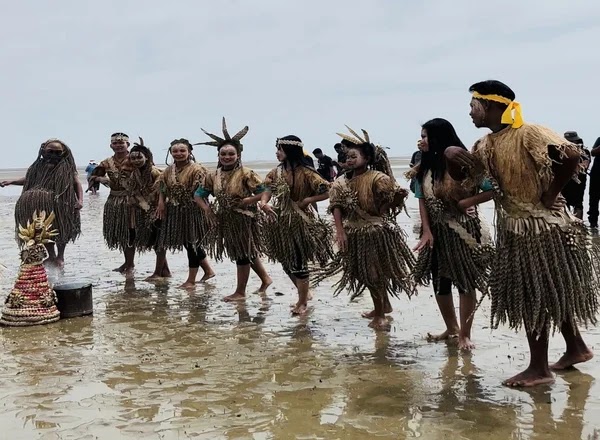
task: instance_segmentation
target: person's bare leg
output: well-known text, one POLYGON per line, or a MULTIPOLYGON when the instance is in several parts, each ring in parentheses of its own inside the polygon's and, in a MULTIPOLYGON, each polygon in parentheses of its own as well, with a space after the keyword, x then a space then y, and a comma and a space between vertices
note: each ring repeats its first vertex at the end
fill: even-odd
POLYGON ((254 272, 258 275, 261 281, 261 285, 257 293, 261 294, 265 294, 268 288, 273 282, 271 278, 267 272, 260 258, 256 257, 253 261, 251 267, 254 272))
POLYGON ((454 306, 452 294, 451 293, 443 295, 435 295, 436 301, 446 326, 446 329, 443 333, 436 335, 429 333, 428 332, 427 339, 432 342, 446 340, 454 338, 459 334, 459 327, 454 306))
POLYGON ((64 257, 66 245, 65 243, 56 243, 57 255, 55 261, 57 266, 62 269, 64 266, 64 257))
MULTIPOLYGON (((168 271, 168 267, 166 257, 166 250, 157 251, 159 250, 155 251, 156 256, 156 260, 154 272, 145 280, 148 281, 152 281, 160 279, 164 277, 164 269, 166 265, 168 271)), ((170 271, 169 274, 170 276, 170 271)))
POLYGON ((215 273, 212 268, 208 259, 209 258, 205 258, 200 262, 200 266, 203 270, 204 274, 202 278, 201 277, 201 282, 204 282, 214 277, 215 277, 215 273))
POLYGON ((551 370, 565 370, 577 364, 591 360, 594 356, 592 351, 587 346, 583 340, 581 335, 575 324, 566 323, 561 326, 561 332, 566 343, 566 351, 562 357, 555 363, 550 366, 551 370))
MULTIPOLYGON (((384 309, 384 313, 387 314, 394 312, 387 294, 384 299, 384 305, 383 303, 384 309)), ((374 318, 376 316, 375 311, 376 310, 373 310, 369 312, 364 312, 360 315, 365 318, 370 319, 374 318)))
POLYGON ((301 279, 296 277, 296 285, 298 293, 298 301, 292 310, 292 314, 297 315, 302 315, 306 313, 307 309, 307 305, 309 293, 309 277, 301 279))
POLYGON ((390 326, 386 319, 385 314, 385 298, 387 295, 383 289, 370 288, 369 291, 370 291, 374 306, 374 315, 370 323, 369 322, 369 327, 379 331, 390 331, 390 326))
POLYGON ((168 278, 172 277, 172 276, 168 263, 166 256, 165 254, 165 256, 164 263, 162 268, 161 275, 164 278, 168 278))
POLYGON ((526 370, 504 381, 503 385, 511 387, 529 387, 542 384, 549 384, 554 382, 554 377, 548 366, 548 349, 549 335, 547 329, 538 339, 537 335, 528 333, 527 337, 530 350, 530 363, 526 370))
POLYGON ((188 279, 179 287, 184 288, 191 288, 195 287, 197 275, 199 268, 194 268, 190 267, 189 270, 188 275, 188 279))
POLYGON ((230 295, 225 297, 223 300, 227 302, 233 301, 244 300, 246 297, 246 290, 251 268, 249 264, 244 265, 237 265, 237 285, 236 289, 234 293, 230 295))
POLYGON ((113 270, 113 271, 123 273, 127 273, 133 271, 134 267, 135 251, 135 247, 128 247, 123 250, 124 258, 125 256, 125 261, 123 265, 113 270))
POLYGON ((458 345, 459 350, 469 351, 475 348, 475 346, 471 340, 471 332, 474 316, 473 316, 476 304, 476 294, 459 294, 460 302, 460 325, 458 345))

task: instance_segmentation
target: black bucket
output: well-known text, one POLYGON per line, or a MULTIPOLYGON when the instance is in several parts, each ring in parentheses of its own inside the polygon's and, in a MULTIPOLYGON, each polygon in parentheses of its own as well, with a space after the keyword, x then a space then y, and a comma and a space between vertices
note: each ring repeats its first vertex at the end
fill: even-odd
POLYGON ((92 284, 88 282, 81 282, 77 283, 71 283, 53 286, 56 293, 58 302, 57 306, 60 312, 61 318, 69 318, 89 315, 93 314, 92 288, 92 284))

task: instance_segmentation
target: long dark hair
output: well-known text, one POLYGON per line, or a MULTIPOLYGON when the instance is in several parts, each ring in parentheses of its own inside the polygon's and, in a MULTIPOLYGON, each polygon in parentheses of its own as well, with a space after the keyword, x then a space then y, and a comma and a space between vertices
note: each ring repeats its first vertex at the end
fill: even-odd
MULTIPOLYGON (((286 159, 282 163, 283 169, 294 169, 300 166, 310 167, 309 163, 306 159, 304 153, 303 147, 299 145, 279 144, 278 142, 278 146, 282 149, 286 156, 286 159)), ((285 141, 291 141, 300 143, 302 142, 300 138, 294 135, 288 135, 279 139, 285 141)))
POLYGON ((466 148, 458 136, 454 128, 450 122, 441 118, 435 118, 422 125, 422 129, 426 130, 428 142, 428 151, 423 151, 416 178, 420 183, 427 172, 431 170, 435 180, 441 180, 445 174, 446 168, 446 162, 444 157, 444 153, 447 148, 451 146, 457 146, 466 149, 466 148))

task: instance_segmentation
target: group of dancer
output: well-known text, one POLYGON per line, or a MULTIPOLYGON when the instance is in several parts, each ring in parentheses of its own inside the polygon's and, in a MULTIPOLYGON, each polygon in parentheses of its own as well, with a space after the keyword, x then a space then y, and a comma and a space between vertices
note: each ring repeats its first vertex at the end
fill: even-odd
MULTIPOLYGON (((109 248, 122 251, 126 262, 116 270, 124 272, 132 271, 136 252, 155 251, 157 264, 149 280, 171 276, 166 251, 187 250, 189 273, 183 287, 194 287, 199 268, 203 269, 202 282, 216 276, 208 259, 234 261, 237 268, 237 287, 225 301, 244 299, 251 270, 262 280, 259 292, 265 293, 272 282, 260 258, 265 257, 280 264, 297 289, 298 299, 291 312, 298 315, 306 313, 310 287, 339 274, 334 293, 349 291, 354 299, 368 289, 373 302, 373 310, 363 314, 375 330, 389 329, 390 296, 413 295, 418 285, 431 285, 447 329, 439 335, 430 335, 431 340, 457 340, 460 349, 472 350, 471 331, 478 291, 492 299, 492 326, 507 322, 513 329, 525 328, 532 359, 527 370, 504 382, 510 386, 529 386, 553 381, 548 360, 549 332, 559 329, 567 344, 566 354, 551 368, 564 369, 593 358, 578 330, 578 325, 596 324, 599 260, 587 229, 567 211, 560 191, 578 171, 579 149, 547 128, 524 123, 513 91, 500 81, 490 80, 471 85, 471 116, 475 126, 492 130, 468 152, 449 121, 436 117, 421 126, 421 161, 410 170, 421 218, 421 235, 417 246, 412 251, 396 219, 403 209, 408 192, 397 184, 384 148, 373 144, 366 130, 339 133, 345 157, 344 172, 331 184, 310 165, 301 138, 291 135, 276 139, 277 166, 263 179, 242 164, 243 141, 248 126, 231 136, 223 119, 221 136, 202 130, 211 139, 199 144, 217 147, 218 168, 211 172, 194 160, 193 145, 186 138, 173 140, 168 151, 173 161, 163 172, 155 166, 152 153, 142 139, 131 148, 127 134, 117 132, 110 137, 114 155, 98 164, 90 180, 111 187, 104 209, 104 238, 109 248), (477 205, 493 199, 496 205, 496 236, 494 242, 486 224, 478 215, 477 205), (316 204, 328 199, 333 225, 318 215, 316 204), (460 305, 457 319, 451 292, 453 286, 459 291, 460 305)), ((55 138, 42 144, 38 157, 23 179, 1 183, 25 186, 16 207, 17 225, 27 221, 34 210, 54 211, 58 231, 57 252, 49 252, 52 263, 62 265, 65 245, 80 234, 79 211, 83 195, 70 148, 55 138)))

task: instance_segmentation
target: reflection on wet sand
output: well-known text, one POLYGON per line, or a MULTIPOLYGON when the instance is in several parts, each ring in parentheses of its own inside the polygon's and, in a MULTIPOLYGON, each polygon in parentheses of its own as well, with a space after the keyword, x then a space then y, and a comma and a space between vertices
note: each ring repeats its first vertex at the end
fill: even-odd
MULTIPOLYGON (((186 274, 180 271, 171 279, 152 284, 143 281, 154 266, 154 255, 137 256, 135 276, 126 278, 111 271, 120 256, 101 245, 102 197, 88 197, 82 212, 84 231, 78 243, 68 246, 64 278, 94 282, 94 316, 61 321, 41 328, 0 328, 0 345, 3 356, 0 365, 0 421, 7 438, 281 439, 296 438, 330 439, 403 438, 491 440, 522 439, 587 439, 600 425, 600 388, 593 378, 600 372, 595 360, 558 376, 555 386, 524 391, 502 388, 500 381, 529 362, 523 336, 503 329, 489 332, 489 306, 486 302, 475 318, 474 337, 477 347, 472 355, 462 355, 452 345, 427 343, 423 336, 440 328, 441 321, 431 292, 424 288, 416 298, 395 300, 391 333, 374 333, 359 316, 369 302, 368 297, 349 304, 347 296, 332 297, 330 281, 317 288, 307 317, 291 318, 288 305, 294 302, 292 285, 277 265, 268 267, 275 282, 266 297, 250 293, 245 301, 229 304, 222 301, 235 281, 235 267, 228 262, 216 264, 217 278, 190 291, 178 289, 186 274)), ((4 294, 11 288, 18 262, 13 234, 12 213, 16 196, 0 195, 0 262, 7 266, 0 288, 4 294)), ((409 200, 408 214, 399 218, 414 242, 413 224, 418 215, 415 200, 409 200)), ((560 336, 552 339, 550 358, 559 358, 564 346, 560 336)), ((592 347, 600 347, 600 332, 595 327, 584 334, 592 347)), ((173 268, 185 268, 185 255, 168 255, 173 268)), ((258 286, 258 280, 251 278, 249 292, 258 286)), ((483 214, 491 220, 490 206, 483 214)))

